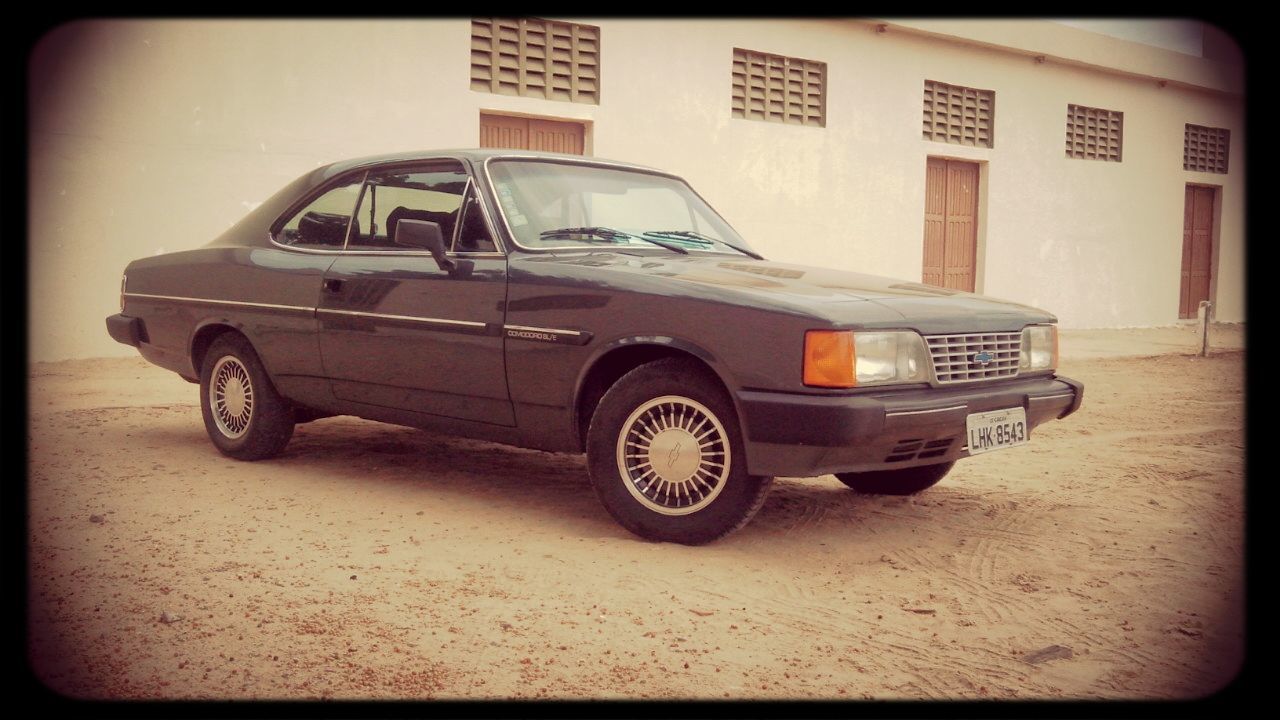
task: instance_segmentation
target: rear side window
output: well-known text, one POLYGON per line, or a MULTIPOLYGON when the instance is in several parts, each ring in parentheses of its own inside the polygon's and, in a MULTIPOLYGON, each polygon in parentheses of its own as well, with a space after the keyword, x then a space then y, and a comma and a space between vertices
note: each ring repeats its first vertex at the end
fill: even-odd
POLYGON ((325 192, 289 219, 275 237, 277 242, 290 246, 320 249, 338 250, 342 249, 349 224, 354 232, 359 232, 357 223, 352 223, 352 214, 362 187, 363 175, 358 174, 348 181, 325 192))

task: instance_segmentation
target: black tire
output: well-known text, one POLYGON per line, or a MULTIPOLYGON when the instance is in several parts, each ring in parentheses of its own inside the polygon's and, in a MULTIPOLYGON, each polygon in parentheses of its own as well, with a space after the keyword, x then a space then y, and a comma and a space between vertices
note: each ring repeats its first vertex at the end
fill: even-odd
POLYGON ((589 424, 586 447, 590 479, 601 502, 619 524, 644 539, 694 545, 718 540, 746 524, 762 505, 774 478, 747 474, 744 447, 737 417, 730 399, 709 370, 694 361, 671 358, 640 365, 619 379, 602 397, 589 424), (662 458, 651 465, 648 458, 662 458), (632 462, 650 468, 631 467, 632 462), (663 463, 659 475, 657 462, 663 463))
POLYGON ((945 463, 889 470, 862 472, 836 473, 835 475, 842 483, 860 493, 867 494, 896 495, 911 495, 929 488, 939 482, 954 466, 955 461, 945 463))
POLYGON ((216 338, 206 352, 201 373, 200 392, 202 413, 207 432, 214 446, 224 455, 241 460, 257 460, 271 457, 281 452, 292 436, 295 424, 292 406, 278 394, 249 341, 241 335, 228 332, 216 338), (221 375, 224 402, 219 404, 211 397, 215 371, 221 375))

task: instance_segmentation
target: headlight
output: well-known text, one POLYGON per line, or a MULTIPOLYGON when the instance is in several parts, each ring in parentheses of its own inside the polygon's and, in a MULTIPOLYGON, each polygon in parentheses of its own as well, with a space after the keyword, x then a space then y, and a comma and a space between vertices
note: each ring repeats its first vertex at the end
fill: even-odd
POLYGON ((891 383, 926 382, 928 375, 928 362, 924 342, 920 335, 914 332, 854 332, 856 386, 891 383))
POLYGON ((1022 350, 1020 358, 1020 371, 1031 371, 1049 369, 1056 369, 1058 361, 1058 340, 1057 329, 1055 325, 1035 325, 1024 328, 1022 335, 1022 350))
POLYGON ((919 334, 911 331, 865 332, 816 330, 805 333, 804 384, 821 387, 848 387, 902 383, 926 382, 928 378, 928 357, 923 340, 919 334))

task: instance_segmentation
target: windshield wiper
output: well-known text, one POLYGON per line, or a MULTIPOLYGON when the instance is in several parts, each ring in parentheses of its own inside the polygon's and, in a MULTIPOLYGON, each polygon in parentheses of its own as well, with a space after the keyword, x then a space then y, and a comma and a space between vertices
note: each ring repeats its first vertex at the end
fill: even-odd
POLYGON ((586 237, 579 238, 580 241, 589 242, 593 239, 600 239, 610 242, 625 239, 635 239, 650 243, 681 254, 688 254, 687 250, 678 246, 645 237, 630 234, 610 228, 597 226, 589 227, 576 227, 555 229, 541 232, 539 237, 564 237, 577 235, 586 237))
POLYGON ((540 233, 540 237, 562 237, 574 235, 583 235, 610 240, 629 238, 628 234, 605 227, 568 227, 544 231, 540 233))
POLYGON ((694 231, 682 230, 661 230, 659 231, 646 231, 643 235, 653 235, 673 237, 709 245, 716 243, 722 244, 732 249, 755 259, 764 260, 763 256, 730 242, 694 231))

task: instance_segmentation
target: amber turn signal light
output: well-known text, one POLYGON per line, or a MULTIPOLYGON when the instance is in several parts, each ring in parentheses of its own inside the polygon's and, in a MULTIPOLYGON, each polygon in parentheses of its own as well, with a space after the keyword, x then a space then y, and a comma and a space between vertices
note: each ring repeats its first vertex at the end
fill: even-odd
POLYGON ((848 388, 856 385, 854 362, 854 340, 852 331, 810 330, 805 335, 803 374, 803 381, 806 386, 848 388))

